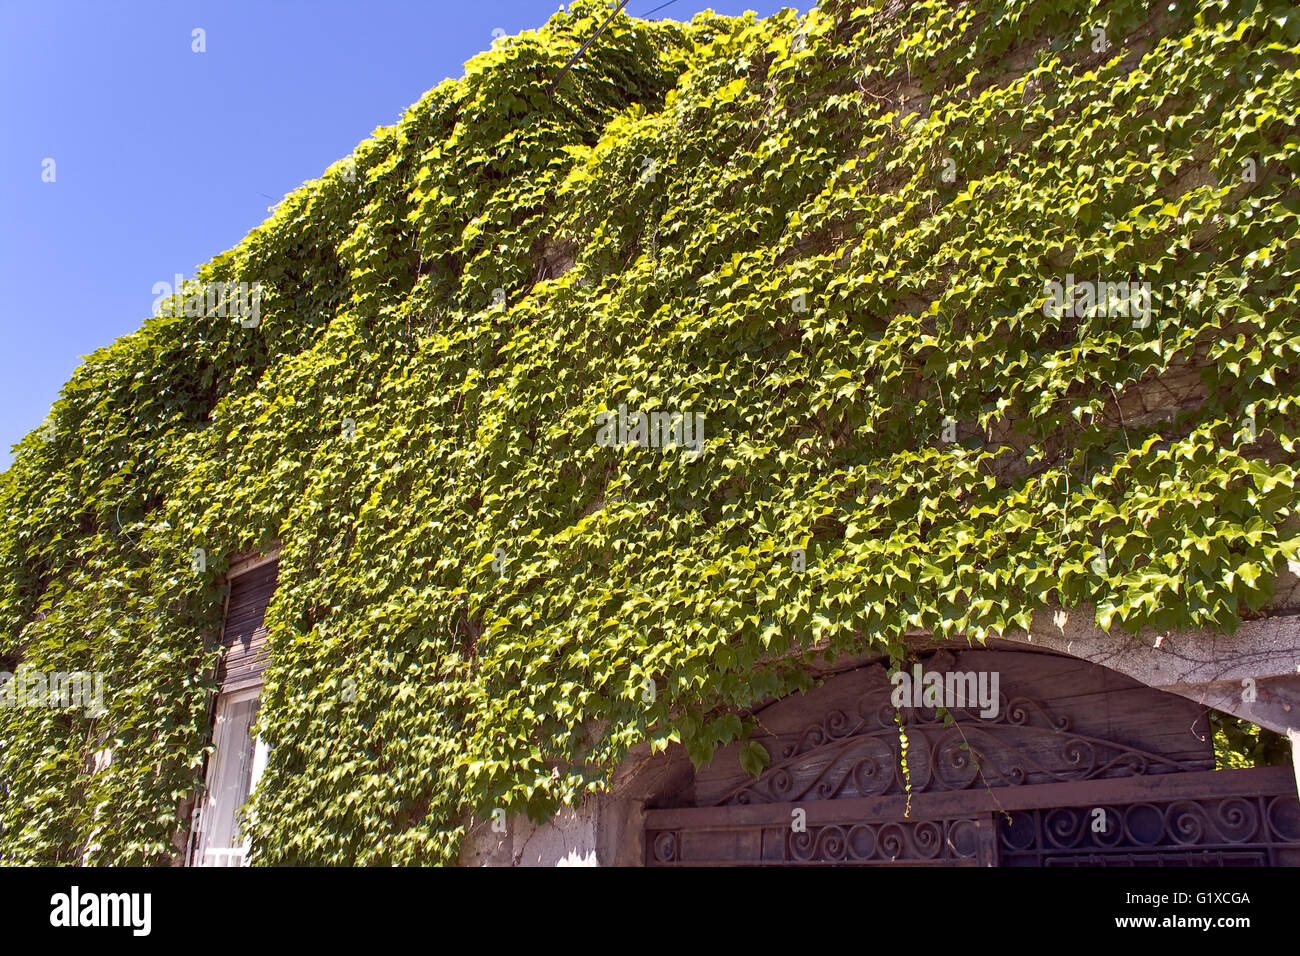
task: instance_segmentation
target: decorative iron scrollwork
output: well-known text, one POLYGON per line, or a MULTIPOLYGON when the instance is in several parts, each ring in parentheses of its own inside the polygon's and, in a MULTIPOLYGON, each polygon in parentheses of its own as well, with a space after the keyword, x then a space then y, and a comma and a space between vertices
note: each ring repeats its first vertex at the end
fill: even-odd
MULTIPOLYGON (((976 786, 1004 787, 1035 783, 1076 781, 1187 770, 1175 759, 1071 731, 1070 718, 1055 714, 1041 702, 1027 697, 1001 698, 997 716, 982 719, 969 708, 952 709, 947 724, 934 709, 901 708, 909 740, 909 764, 911 792, 964 790, 976 786)), ((904 792, 894 706, 880 703, 879 692, 861 697, 856 718, 836 709, 792 739, 772 738, 777 759, 757 781, 748 781, 722 796, 714 805, 771 803, 873 796, 904 792)))
POLYGON ((1176 858, 1169 853, 1182 850, 1251 851, 1233 858, 1244 864, 1257 856, 1262 863, 1273 848, 1300 843, 1300 806, 1289 796, 1232 796, 1200 799, 1158 800, 1123 805, 1047 808, 1016 812, 999 818, 998 840, 1004 862, 1014 865, 1059 865, 1084 861, 1102 862, 1118 855, 1138 861, 1153 853, 1165 862, 1176 858))
POLYGON ((679 856, 679 845, 678 834, 674 831, 661 831, 651 835, 650 844, 654 863, 669 863, 677 861, 679 856))
POLYGON ((973 819, 905 821, 871 824, 835 824, 809 828, 806 832, 791 832, 786 839, 785 861, 792 863, 886 864, 900 862, 951 862, 974 861, 979 853, 978 825, 973 819))

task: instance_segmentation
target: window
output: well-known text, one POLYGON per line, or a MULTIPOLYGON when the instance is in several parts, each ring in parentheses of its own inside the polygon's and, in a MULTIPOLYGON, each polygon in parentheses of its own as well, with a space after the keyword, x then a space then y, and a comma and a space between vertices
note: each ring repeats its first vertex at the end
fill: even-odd
POLYGON ((209 758, 205 787, 195 815, 192 866, 244 866, 249 848, 245 831, 247 804, 269 755, 265 744, 253 737, 252 729, 259 708, 266 657, 265 612, 276 587, 277 567, 274 558, 249 562, 229 574, 231 586, 221 640, 224 650, 218 674, 219 688, 212 737, 214 748, 209 758))
POLYGON ((260 687, 223 695, 219 700, 213 734, 215 749, 211 759, 200 817, 200 837, 198 863, 203 866, 243 866, 248 848, 243 832, 245 806, 266 761, 266 746, 252 736, 252 726, 260 701, 260 687))

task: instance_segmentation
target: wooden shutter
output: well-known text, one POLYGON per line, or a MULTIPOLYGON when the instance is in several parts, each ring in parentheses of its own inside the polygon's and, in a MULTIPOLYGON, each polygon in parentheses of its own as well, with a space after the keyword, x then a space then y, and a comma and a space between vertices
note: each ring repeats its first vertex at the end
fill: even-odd
POLYGON ((276 587, 278 562, 272 562, 243 573, 232 579, 225 624, 222 632, 223 658, 218 671, 221 692, 226 693, 260 686, 267 659, 265 613, 276 587))

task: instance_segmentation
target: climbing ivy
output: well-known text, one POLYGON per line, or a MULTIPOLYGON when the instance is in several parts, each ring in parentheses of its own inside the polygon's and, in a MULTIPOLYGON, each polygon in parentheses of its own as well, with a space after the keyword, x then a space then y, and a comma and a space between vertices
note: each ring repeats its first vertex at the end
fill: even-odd
POLYGON ((1209 711, 1210 725, 1212 730, 1217 769, 1234 769, 1261 766, 1287 765, 1290 761, 1291 751, 1289 739, 1268 729, 1256 726, 1248 721, 1215 711, 1209 711))
POLYGON ((900 658, 908 631, 978 640, 1028 626, 1036 610, 1088 606, 1103 629, 1233 628, 1268 607, 1276 580, 1293 557, 1300 337, 1296 109, 1300 21, 1287 3, 1005 2, 866 4, 828 0, 808 14, 649 23, 620 15, 548 94, 548 83, 609 11, 589 0, 480 55, 335 166, 285 199, 240 245, 199 268, 199 281, 262 283, 258 326, 171 304, 83 364, 0 481, 0 655, 5 665, 106 672, 108 714, 0 707, 0 860, 151 864, 171 859, 202 769, 227 556, 279 541, 281 554, 259 731, 273 749, 254 804, 256 862, 394 864, 454 861, 463 836, 499 810, 541 818, 599 788, 632 746, 680 741, 697 762, 746 733, 745 707, 808 685, 811 658, 874 651, 900 658), (703 414, 701 453, 598 443, 597 415, 620 407, 703 414), (1097 307, 1052 311, 1047 282, 1149 283, 1149 321, 1097 307), (112 762, 88 773, 102 746, 112 762))

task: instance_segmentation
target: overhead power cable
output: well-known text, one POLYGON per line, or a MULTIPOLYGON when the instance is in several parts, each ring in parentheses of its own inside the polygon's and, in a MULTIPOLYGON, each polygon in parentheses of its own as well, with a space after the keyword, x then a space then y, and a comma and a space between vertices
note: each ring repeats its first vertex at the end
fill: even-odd
POLYGON ((547 96, 551 97, 555 88, 559 81, 570 68, 602 33, 607 28, 614 18, 627 4, 630 0, 621 0, 617 8, 613 10, 604 22, 590 38, 582 44, 578 50, 572 55, 547 88, 547 96))
POLYGON ((644 14, 640 15, 643 18, 649 17, 652 14, 657 12, 662 9, 678 1, 676 0, 667 0, 667 2, 663 3, 644 14))

